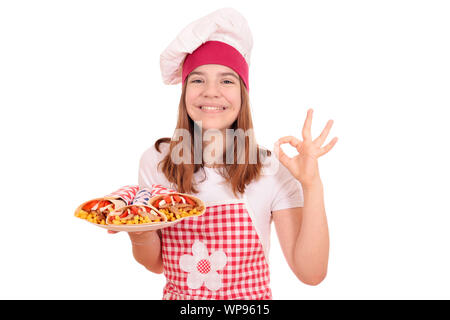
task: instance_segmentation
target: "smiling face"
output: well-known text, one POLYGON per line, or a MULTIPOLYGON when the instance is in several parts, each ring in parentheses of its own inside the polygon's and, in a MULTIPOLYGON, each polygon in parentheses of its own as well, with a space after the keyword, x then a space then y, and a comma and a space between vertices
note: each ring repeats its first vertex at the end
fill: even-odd
POLYGON ((214 129, 223 130, 229 128, 237 118, 241 107, 241 92, 239 76, 235 71, 228 67, 216 64, 206 64, 198 67, 191 72, 187 78, 185 102, 188 114, 193 121, 202 121, 202 126, 203 130, 214 129))

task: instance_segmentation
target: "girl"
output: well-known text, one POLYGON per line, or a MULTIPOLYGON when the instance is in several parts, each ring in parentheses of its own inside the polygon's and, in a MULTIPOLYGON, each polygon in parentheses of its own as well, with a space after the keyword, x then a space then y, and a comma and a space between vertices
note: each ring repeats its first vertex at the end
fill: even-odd
POLYGON ((191 193, 203 200, 207 207, 205 215, 184 220, 168 228, 140 233, 129 233, 135 259, 153 273, 164 273, 167 280, 163 293, 163 299, 271 299, 268 262, 270 224, 273 219, 286 261, 299 280, 310 285, 318 285, 327 273, 329 238, 323 196, 323 187, 318 170, 318 158, 330 151, 336 143, 337 138, 322 147, 332 126, 330 119, 320 136, 313 140, 311 136, 312 110, 308 110, 302 133, 303 140, 290 136, 279 139, 274 146, 276 158, 269 151, 259 147, 255 142, 248 94, 249 90, 248 71, 252 39, 246 20, 234 9, 226 8, 214 12, 192 23, 184 29, 161 55, 161 68, 164 81, 168 84, 182 83, 177 126, 173 138, 160 138, 141 158, 139 173, 139 186, 144 187, 160 184, 184 193, 191 193), (290 159, 279 147, 287 142, 298 150, 298 155, 290 159))

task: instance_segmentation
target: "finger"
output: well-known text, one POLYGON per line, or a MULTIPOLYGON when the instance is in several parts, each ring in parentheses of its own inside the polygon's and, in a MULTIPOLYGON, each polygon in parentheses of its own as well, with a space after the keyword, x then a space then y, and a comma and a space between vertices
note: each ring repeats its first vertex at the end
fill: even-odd
POLYGON ((280 146, 280 143, 277 141, 274 146, 274 151, 277 158, 282 164, 286 166, 286 164, 289 160, 290 159, 283 151, 280 146))
POLYGON ((320 147, 325 141, 329 133, 334 122, 332 121, 334 120, 329 120, 326 125, 324 129, 318 138, 316 138, 313 142, 320 147))
POLYGON ((289 165, 292 160, 292 158, 291 158, 285 154, 281 147, 282 144, 288 143, 292 146, 296 148, 299 153, 300 153, 300 149, 302 144, 302 141, 292 136, 288 136, 286 137, 280 138, 275 144, 275 153, 278 159, 285 167, 289 167, 289 165))
MULTIPOLYGON (((288 143, 296 149, 297 149, 298 153, 300 153, 300 150, 302 145, 302 141, 292 136, 285 136, 287 137, 279 138, 277 142, 280 146, 286 143, 288 143)), ((282 149, 281 151, 283 151, 282 149)), ((290 157, 289 159, 291 159, 290 157)))
POLYGON ((313 109, 308 109, 307 114, 302 131, 302 136, 304 141, 312 140, 311 139, 311 131, 312 119, 313 109))
POLYGON ((300 152, 301 144, 302 146, 302 141, 297 138, 293 136, 286 136, 281 138, 276 142, 280 144, 280 146, 283 144, 288 143, 292 146, 297 149, 298 152, 300 152))
POLYGON ((329 152, 334 146, 337 143, 338 139, 337 137, 336 137, 332 139, 327 145, 322 148, 318 156, 319 157, 329 152))
POLYGON ((119 232, 117 231, 107 230, 108 233, 111 234, 115 234, 119 232))

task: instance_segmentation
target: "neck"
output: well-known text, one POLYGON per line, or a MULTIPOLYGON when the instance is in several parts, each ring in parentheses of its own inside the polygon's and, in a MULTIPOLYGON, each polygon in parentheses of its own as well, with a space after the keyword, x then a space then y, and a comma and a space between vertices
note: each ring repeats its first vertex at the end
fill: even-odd
POLYGON ((226 129, 219 130, 211 130, 203 133, 202 145, 203 149, 203 160, 204 166, 214 168, 221 167, 225 166, 223 159, 223 154, 227 147, 231 146, 233 140, 229 138, 227 139, 226 129))

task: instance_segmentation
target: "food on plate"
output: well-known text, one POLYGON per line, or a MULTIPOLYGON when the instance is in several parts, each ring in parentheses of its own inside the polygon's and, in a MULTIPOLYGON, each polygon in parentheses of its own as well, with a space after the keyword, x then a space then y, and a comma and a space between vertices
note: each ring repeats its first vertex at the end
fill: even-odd
POLYGON ((173 222, 188 217, 202 215, 206 209, 204 202, 198 198, 189 194, 179 193, 172 189, 168 189, 162 186, 153 184, 150 188, 128 185, 102 198, 98 198, 90 200, 80 205, 75 212, 75 216, 108 229, 117 230, 122 230, 121 226, 124 226, 123 230, 142 230, 147 229, 152 230, 169 226, 168 222, 173 222), (131 226, 143 226, 143 228, 135 228, 131 226))
POLYGON ((118 208, 125 206, 127 204, 121 200, 109 200, 101 198, 99 199, 95 199, 88 202, 83 205, 80 209, 76 211, 75 216, 79 218, 87 220, 90 222, 98 224, 106 224, 106 220, 109 214, 118 208))
POLYGON ((203 201, 193 196, 179 193, 169 193, 166 194, 155 196, 150 199, 149 203, 167 217, 167 221, 173 221, 190 216, 194 216, 202 214, 205 210, 205 206, 203 201))
POLYGON ((97 198, 86 202, 81 205, 76 209, 75 214, 76 217, 83 219, 95 224, 106 225, 107 217, 114 211, 124 207, 131 203, 135 196, 137 192, 139 187, 130 185, 122 187, 116 191, 102 198, 97 198))
POLYGON ((106 224, 113 225, 134 225, 147 224, 158 223, 167 221, 166 216, 154 208, 150 206, 140 205, 130 205, 115 211, 108 215, 106 222, 106 224))

